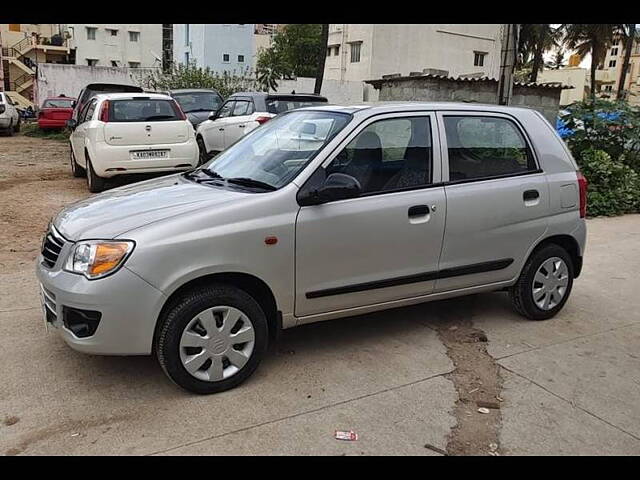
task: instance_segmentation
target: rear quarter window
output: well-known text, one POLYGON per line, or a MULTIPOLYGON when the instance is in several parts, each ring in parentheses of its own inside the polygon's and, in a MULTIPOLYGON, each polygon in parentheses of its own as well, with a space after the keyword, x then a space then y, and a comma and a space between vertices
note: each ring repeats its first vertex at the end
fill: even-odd
POLYGON ((182 117, 177 109, 178 108, 174 101, 161 99, 134 99, 130 100, 110 100, 109 107, 110 112, 109 117, 109 122, 142 122, 165 121, 173 121, 182 120, 182 117))
POLYGON ((322 105, 326 105, 327 102, 321 101, 295 100, 287 99, 268 98, 266 101, 267 112, 275 114, 281 113, 298 108, 317 106, 322 105))
POLYGON ((72 108, 73 100, 55 99, 48 99, 43 103, 43 107, 41 108, 72 108))

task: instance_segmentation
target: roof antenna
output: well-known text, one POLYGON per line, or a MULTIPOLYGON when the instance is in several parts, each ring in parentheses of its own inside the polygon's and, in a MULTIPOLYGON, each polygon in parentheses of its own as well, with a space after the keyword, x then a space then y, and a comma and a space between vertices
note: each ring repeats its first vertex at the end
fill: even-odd
POLYGON ((292 94, 296 94, 295 90, 294 90, 290 93, 292 94))

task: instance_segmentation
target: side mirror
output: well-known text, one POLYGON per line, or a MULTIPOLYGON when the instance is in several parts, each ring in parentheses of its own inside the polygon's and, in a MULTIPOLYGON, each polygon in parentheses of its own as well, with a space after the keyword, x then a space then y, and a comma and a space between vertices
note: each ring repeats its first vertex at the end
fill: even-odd
POLYGON ((332 173, 326 179, 322 185, 317 189, 312 190, 300 196, 298 201, 301 206, 319 205, 327 202, 340 200, 358 197, 361 192, 361 186, 358 180, 352 176, 341 173, 332 173))
POLYGON ((218 111, 214 111, 216 112, 211 112, 208 118, 210 119, 208 120, 216 120, 218 117, 218 111))
POLYGON ((73 102, 72 100, 72 104, 71 107, 74 108, 76 107, 77 103, 75 100, 73 102))
POLYGON ((66 126, 70 128, 71 129, 75 129, 77 125, 77 121, 74 119, 68 119, 66 122, 66 126))

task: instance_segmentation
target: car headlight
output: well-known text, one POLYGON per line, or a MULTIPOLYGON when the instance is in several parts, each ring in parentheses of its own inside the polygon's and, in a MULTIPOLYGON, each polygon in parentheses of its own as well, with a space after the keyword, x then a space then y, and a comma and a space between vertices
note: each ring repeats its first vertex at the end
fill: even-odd
POLYGON ((121 266, 132 251, 135 244, 131 241, 120 241, 93 240, 89 241, 82 241, 75 244, 66 261, 64 269, 69 272, 82 274, 89 279, 95 279, 100 278, 115 272, 121 266))

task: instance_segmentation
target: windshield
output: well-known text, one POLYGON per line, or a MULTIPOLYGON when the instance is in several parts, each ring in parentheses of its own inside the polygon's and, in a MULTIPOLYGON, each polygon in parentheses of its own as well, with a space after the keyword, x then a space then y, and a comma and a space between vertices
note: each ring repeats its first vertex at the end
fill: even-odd
POLYGON ((47 99, 43 104, 43 108, 72 108, 73 99, 47 99))
POLYGON ((230 181, 234 179, 250 180, 260 182, 276 189, 288 184, 308 163, 351 119, 351 115, 336 112, 314 111, 294 111, 275 118, 251 132, 203 166, 206 172, 230 181))
POLYGON ((198 111, 217 111, 223 101, 220 95, 214 92, 191 92, 189 93, 175 93, 172 95, 179 104, 183 111, 186 113, 198 111))
POLYGON ((280 98, 269 98, 266 100, 267 112, 276 114, 299 108, 316 106, 320 106, 327 103, 327 101, 322 99, 302 99, 280 98))

